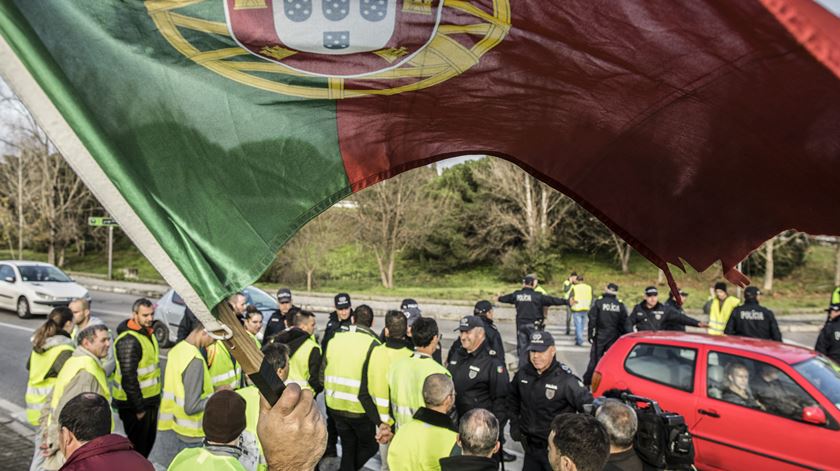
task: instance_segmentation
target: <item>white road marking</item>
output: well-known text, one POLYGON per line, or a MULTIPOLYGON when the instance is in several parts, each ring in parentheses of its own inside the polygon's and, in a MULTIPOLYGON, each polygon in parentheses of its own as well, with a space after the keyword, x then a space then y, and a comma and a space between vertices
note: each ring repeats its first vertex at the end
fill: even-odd
POLYGON ((0 327, 4 327, 14 329, 20 330, 28 332, 34 332, 35 328, 26 327, 13 324, 4 323, 0 322, 0 327))

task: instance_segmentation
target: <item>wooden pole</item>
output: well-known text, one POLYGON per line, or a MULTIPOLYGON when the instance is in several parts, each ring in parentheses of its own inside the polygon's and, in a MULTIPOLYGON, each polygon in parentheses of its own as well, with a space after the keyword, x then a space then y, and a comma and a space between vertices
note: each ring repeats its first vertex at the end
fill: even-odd
MULTIPOLYGON (((264 362, 264 357, 240 322, 232 308, 225 300, 218 304, 214 310, 219 320, 231 330, 232 336, 228 339, 223 341, 244 372, 259 390, 269 404, 274 405, 279 398, 286 386, 271 366, 264 362)), ((213 333, 221 336, 226 334, 222 331, 213 333)))

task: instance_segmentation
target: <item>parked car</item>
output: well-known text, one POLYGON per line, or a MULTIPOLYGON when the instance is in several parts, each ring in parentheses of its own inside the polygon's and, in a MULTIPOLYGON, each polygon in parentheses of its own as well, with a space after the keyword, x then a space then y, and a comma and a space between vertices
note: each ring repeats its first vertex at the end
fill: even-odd
MULTIPOLYGON (((184 314, 186 307, 184 300, 174 290, 170 289, 156 302, 154 328, 157 339, 161 346, 173 345, 177 340, 178 327, 184 314)), ((263 313, 264 322, 278 309, 276 301, 273 297, 257 287, 250 286, 242 290, 246 297, 246 304, 253 305, 263 313)), ((265 328, 265 322, 262 327, 265 328)))
POLYGON ((68 305, 72 299, 79 298, 91 299, 88 290, 76 283, 67 275, 58 268, 50 264, 40 262, 20 261, 0 261, 0 308, 15 311, 20 318, 29 318, 35 315, 47 315, 55 307, 68 305))
POLYGON ((634 394, 658 400, 663 409, 682 414, 694 437, 697 468, 710 470, 759 469, 785 470, 792 469, 840 469, 840 455, 837 451, 840 440, 840 366, 811 349, 782 343, 741 337, 671 332, 644 332, 624 336, 613 345, 596 367, 592 386, 596 397, 611 389, 630 389, 634 394))

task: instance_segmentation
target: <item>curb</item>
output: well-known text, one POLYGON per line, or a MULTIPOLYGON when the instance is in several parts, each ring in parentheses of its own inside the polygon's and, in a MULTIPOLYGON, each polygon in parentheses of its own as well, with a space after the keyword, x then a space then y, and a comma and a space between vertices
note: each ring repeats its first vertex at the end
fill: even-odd
POLYGON ((26 410, 4 399, 0 398, 0 424, 3 424, 16 433, 29 441, 34 442, 36 431, 26 421, 26 410))

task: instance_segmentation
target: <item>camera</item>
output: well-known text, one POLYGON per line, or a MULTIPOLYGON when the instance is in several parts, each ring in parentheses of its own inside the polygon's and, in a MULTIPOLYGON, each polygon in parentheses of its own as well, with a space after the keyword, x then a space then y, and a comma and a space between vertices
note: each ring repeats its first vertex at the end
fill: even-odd
POLYGON ((601 404, 608 398, 620 400, 634 409, 638 419, 638 428, 634 441, 634 448, 638 456, 646 465, 646 469, 689 470, 694 468, 694 448, 692 436, 688 430, 684 417, 675 413, 663 411, 657 402, 649 398, 633 395, 630 391, 610 390, 605 392, 604 396, 596 399, 593 404, 587 407, 587 412, 594 416, 601 404))

